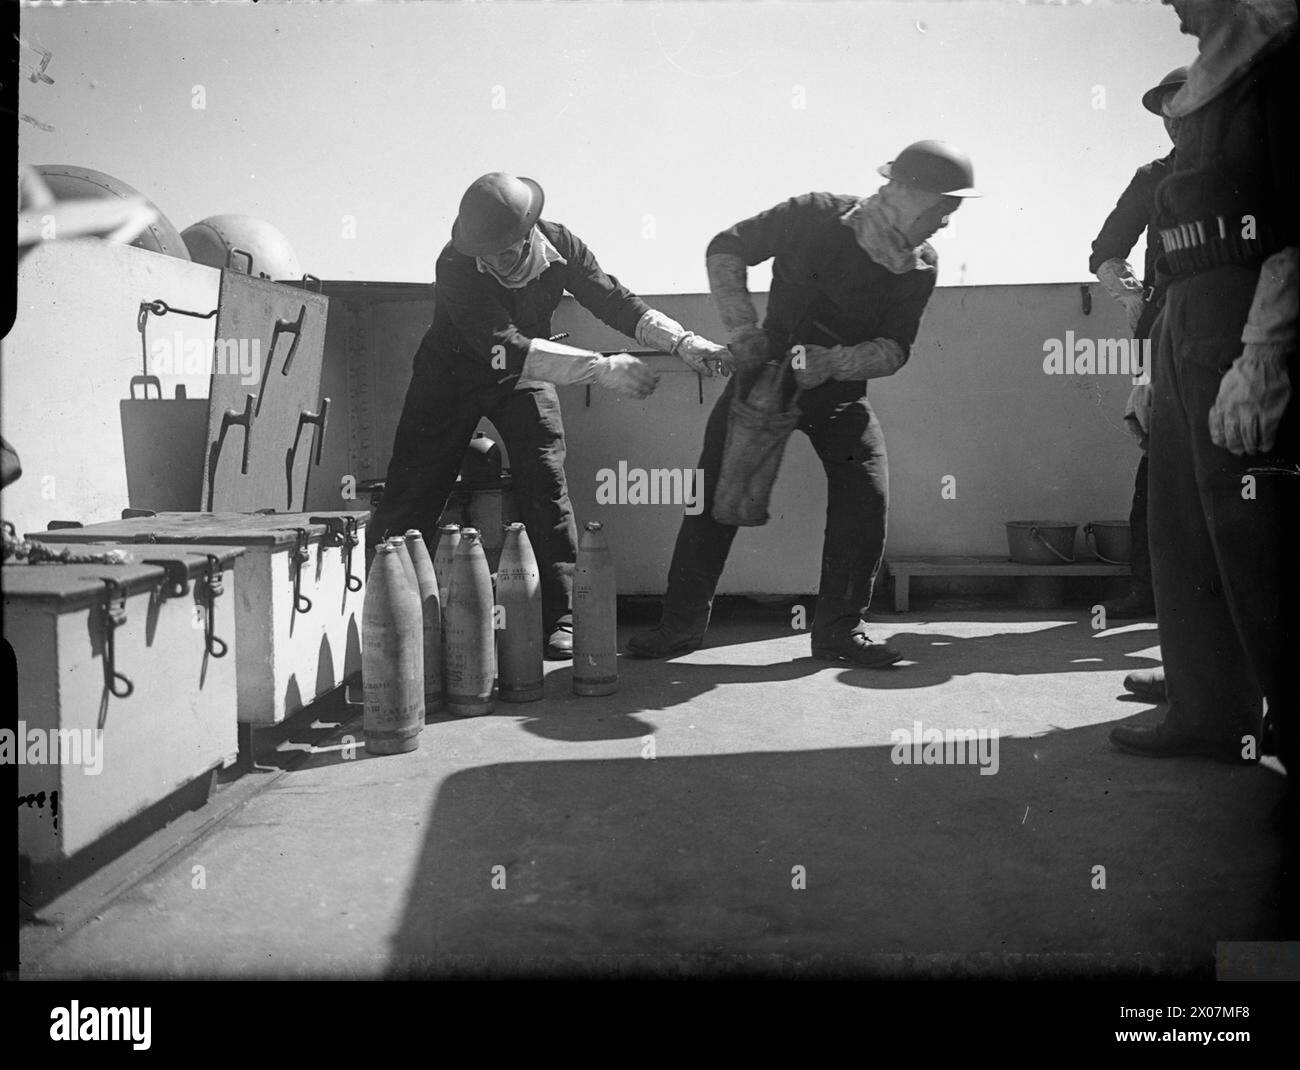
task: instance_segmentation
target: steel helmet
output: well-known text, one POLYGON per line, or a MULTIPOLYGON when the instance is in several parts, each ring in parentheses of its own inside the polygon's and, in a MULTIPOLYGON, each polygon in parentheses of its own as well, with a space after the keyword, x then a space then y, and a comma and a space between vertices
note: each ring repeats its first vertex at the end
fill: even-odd
POLYGON ((194 262, 272 280, 299 280, 303 276, 298 259, 284 234, 266 221, 246 215, 226 214, 209 217, 184 229, 182 236, 194 262))
POLYGON ((878 173, 897 182, 933 193, 956 197, 973 197, 982 195, 973 188, 973 167, 966 153, 954 145, 939 140, 923 140, 907 146, 895 160, 878 168, 878 173))
POLYGON ((1187 81, 1188 73, 1188 66, 1180 66, 1167 73, 1158 84, 1145 92, 1142 97, 1142 103, 1145 109, 1154 114, 1163 115, 1161 108, 1164 99, 1169 95, 1175 92, 1187 81))
POLYGON ((469 186, 460 203, 459 212, 452 229, 452 244, 455 249, 465 255, 479 256, 497 253, 509 248, 527 235, 540 216, 544 201, 544 193, 539 184, 530 178, 519 178, 503 172, 494 172, 482 176, 469 186))

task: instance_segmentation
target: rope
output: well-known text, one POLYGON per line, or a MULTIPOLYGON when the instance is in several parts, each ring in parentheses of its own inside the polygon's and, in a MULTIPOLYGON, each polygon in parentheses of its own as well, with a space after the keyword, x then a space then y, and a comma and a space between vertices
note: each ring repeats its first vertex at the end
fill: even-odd
POLYGON ((57 548, 38 542, 19 538, 13 525, 3 521, 3 561, 11 563, 42 564, 46 563, 65 564, 126 564, 134 559, 130 553, 120 550, 95 551, 69 547, 57 548))

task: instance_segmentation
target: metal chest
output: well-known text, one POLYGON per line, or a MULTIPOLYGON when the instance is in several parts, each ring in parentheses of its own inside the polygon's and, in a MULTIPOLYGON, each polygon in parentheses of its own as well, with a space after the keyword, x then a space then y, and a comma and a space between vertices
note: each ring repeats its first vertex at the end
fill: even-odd
POLYGON ((181 788, 236 758, 237 602, 245 595, 236 564, 242 551, 236 546, 195 545, 183 547, 125 547, 134 559, 124 564, 27 564, 3 566, 5 633, 17 661, 18 727, 9 756, 18 764, 20 853, 34 863, 60 863, 181 788))
POLYGON ((29 536, 41 541, 62 543, 113 540, 132 543, 216 543, 246 547, 236 564, 239 592, 235 624, 239 633, 238 678, 238 721, 250 725, 276 725, 361 670, 361 614, 364 596, 364 530, 368 512, 337 511, 320 513, 193 513, 167 512, 76 528, 62 528, 29 536))

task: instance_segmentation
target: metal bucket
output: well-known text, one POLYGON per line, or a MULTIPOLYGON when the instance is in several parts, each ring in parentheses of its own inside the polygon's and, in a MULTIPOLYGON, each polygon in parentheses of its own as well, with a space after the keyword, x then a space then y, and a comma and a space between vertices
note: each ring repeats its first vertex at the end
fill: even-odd
POLYGON ((1015 563, 1037 565, 1070 564, 1074 562, 1074 547, 1078 524, 1049 521, 1013 521, 1006 524, 1010 558, 1015 563))
POLYGON ((1127 521, 1094 521, 1084 525, 1085 536, 1091 538, 1093 543, 1093 552, 1098 559, 1109 564, 1129 564, 1131 560, 1131 535, 1130 526, 1127 521))

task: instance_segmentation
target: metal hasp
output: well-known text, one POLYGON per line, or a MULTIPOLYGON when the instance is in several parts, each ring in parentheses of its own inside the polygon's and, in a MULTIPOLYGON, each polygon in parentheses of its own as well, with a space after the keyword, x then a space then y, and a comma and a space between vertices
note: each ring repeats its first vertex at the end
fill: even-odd
POLYGON ((211 447, 209 461, 209 484, 207 510, 213 512, 219 460, 228 428, 233 425, 240 425, 245 429, 240 471, 241 475, 248 474, 252 441, 251 433, 255 402, 257 395, 247 394, 245 400, 244 410, 242 414, 233 409, 227 409, 223 414, 217 439, 211 447))
POLYGON ((305 528, 295 528, 296 540, 293 554, 294 566, 294 607, 296 612, 305 614, 311 611, 313 604, 310 598, 302 594, 300 590, 302 571, 310 563, 310 534, 305 528))
POLYGON ((126 622, 126 589, 115 579, 103 578, 106 588, 106 595, 103 611, 104 635, 104 649, 103 666, 105 687, 114 697, 129 698, 134 691, 134 683, 123 674, 117 671, 115 661, 115 630, 126 622))
POLYGON ((165 584, 162 591, 162 597, 182 597, 189 591, 189 575, 188 568, 185 562, 174 557, 160 557, 142 556, 141 561, 162 568, 165 573, 165 584))
MULTIPOLYGON (((315 437, 315 454, 314 465, 318 467, 321 463, 330 398, 324 397, 318 412, 302 411, 299 416, 292 446, 286 453, 286 482, 287 496, 286 511, 293 511, 294 501, 293 477, 300 438, 304 425, 315 425, 317 429, 315 437)), ((304 499, 306 494, 306 486, 304 482, 303 493, 304 499)))
POLYGON ((354 516, 310 516, 308 522, 324 524, 327 530, 322 539, 322 545, 340 545, 344 548, 345 582, 347 590, 354 593, 360 591, 363 585, 361 577, 354 573, 352 568, 353 550, 360 543, 358 518, 354 516))
POLYGON ((173 313, 199 319, 209 319, 216 315, 218 310, 214 309, 207 313, 201 313, 172 307, 160 299, 145 301, 140 303, 137 321, 137 328, 141 338, 142 356, 142 374, 131 378, 128 385, 129 397, 135 401, 135 389, 138 384, 143 390, 142 399, 148 399, 148 390, 151 385, 158 391, 158 400, 162 400, 162 391, 160 378, 149 373, 147 331, 148 319, 151 314, 160 316, 173 313))
POLYGON ((202 586, 202 596, 205 613, 205 646, 210 656, 220 659, 228 653, 228 645, 214 634, 215 599, 223 593, 223 572, 219 558, 212 554, 206 554, 209 565, 202 586))

